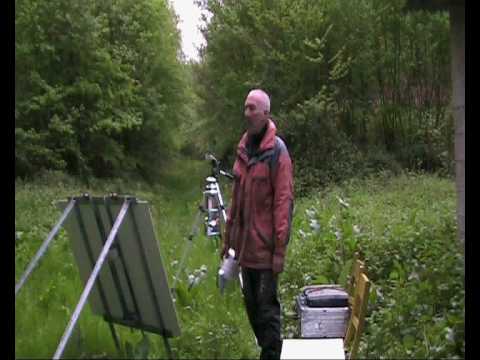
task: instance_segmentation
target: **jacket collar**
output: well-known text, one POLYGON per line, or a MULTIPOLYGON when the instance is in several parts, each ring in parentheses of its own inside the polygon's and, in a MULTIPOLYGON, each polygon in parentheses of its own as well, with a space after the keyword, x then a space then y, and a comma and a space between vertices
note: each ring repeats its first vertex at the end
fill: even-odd
MULTIPOLYGON (((272 119, 269 119, 267 126, 268 127, 262 140, 259 146, 259 154, 274 147, 275 143, 276 130, 276 126, 272 119)), ((247 132, 245 132, 242 137, 237 148, 237 154, 241 157, 248 163, 248 159, 246 145, 248 138, 247 132)))

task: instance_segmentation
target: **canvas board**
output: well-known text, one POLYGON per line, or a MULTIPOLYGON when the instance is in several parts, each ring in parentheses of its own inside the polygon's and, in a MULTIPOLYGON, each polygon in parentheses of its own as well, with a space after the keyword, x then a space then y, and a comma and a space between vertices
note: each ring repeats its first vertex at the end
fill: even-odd
MULTIPOLYGON (((133 198, 130 206, 107 258, 89 296, 89 303, 93 312, 111 322, 171 337, 180 335, 180 329, 166 274, 161 256, 160 248, 156 238, 151 212, 148 202, 133 198)), ((69 239, 75 260, 79 269, 80 276, 85 286, 125 199, 121 196, 91 197, 78 197, 74 209, 64 225, 69 239)), ((63 212, 70 199, 58 202, 58 206, 63 212)))

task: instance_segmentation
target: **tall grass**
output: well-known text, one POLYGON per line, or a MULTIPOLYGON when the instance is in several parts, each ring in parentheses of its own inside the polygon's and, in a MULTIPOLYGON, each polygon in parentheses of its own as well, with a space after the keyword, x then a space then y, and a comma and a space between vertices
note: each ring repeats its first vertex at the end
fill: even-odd
MULTIPOLYGON (((366 258, 370 277, 374 284, 360 355, 374 357, 388 356, 401 357, 450 357, 464 355, 462 268, 455 242, 455 195, 452 181, 425 175, 406 175, 395 178, 377 177, 362 181, 352 181, 297 200, 291 239, 288 250, 285 270, 280 279, 280 295, 283 306, 283 337, 298 336, 296 321, 291 316, 294 299, 302 286, 314 283, 345 282, 353 252, 360 247, 366 258)), ((132 194, 151 203, 162 260, 172 286, 202 195, 204 177, 208 175, 208 167, 204 163, 190 161, 176 163, 154 186, 118 181, 92 181, 89 190, 72 179, 58 174, 51 174, 32 183, 16 182, 16 281, 60 215, 52 201, 87 191, 94 195, 102 195, 112 191, 132 194)), ((241 294, 238 285, 221 297, 215 283, 219 257, 214 240, 206 238, 201 232, 193 241, 183 270, 180 274, 174 296, 182 335, 169 341, 177 358, 257 358, 259 351, 248 323, 241 294), (206 276, 190 289, 188 275, 198 274, 200 268, 206 269, 206 276)), ((50 357, 54 352, 83 288, 71 252, 66 234, 62 231, 15 301, 15 357, 50 357)), ((116 325, 122 345, 122 352, 116 350, 107 324, 87 307, 82 313, 74 335, 67 348, 65 357, 135 357, 166 358, 164 347, 161 337, 116 325)), ((229 199, 227 183, 224 196, 229 199)))
MULTIPOLYGON (((359 356, 369 358, 464 358, 464 262, 456 238, 454 181, 430 175, 405 174, 394 178, 378 175, 366 180, 350 180, 338 186, 332 186, 308 200, 300 202, 294 217, 294 230, 283 280, 285 284, 282 290, 289 305, 293 306, 294 298, 302 286, 314 283, 338 283, 345 286, 354 252, 360 250, 367 264, 368 274, 373 283, 368 311, 366 330, 362 339, 359 356)), ((289 336, 297 335, 296 322, 287 319, 286 324, 289 336)))
MULTIPOLYGON (((196 162, 185 162, 174 165, 154 186, 120 181, 92 181, 89 187, 81 185, 73 179, 58 173, 49 173, 32 183, 16 182, 16 251, 15 262, 16 282, 60 215, 54 204, 55 200, 87 192, 93 195, 101 195, 111 192, 134 194, 138 197, 150 202, 162 259, 172 286, 181 256, 188 246, 188 236, 191 232, 197 210, 203 199, 203 180, 209 173, 208 164, 196 162)), ((238 288, 234 288, 224 296, 220 295, 216 285, 216 273, 219 262, 218 245, 214 239, 207 239, 202 233, 202 223, 199 234, 193 238, 184 266, 176 284, 177 290, 174 294, 182 335, 169 341, 176 357, 219 358, 231 355, 246 358, 256 356, 255 342, 244 313, 241 294, 238 288), (203 266, 207 268, 207 276, 198 284, 190 289, 188 276, 203 266), (237 339, 244 339, 239 345, 237 339)), ((16 357, 52 357, 83 288, 65 233, 63 229, 54 240, 41 262, 19 294, 16 301, 15 340, 16 357)), ((87 305, 82 313, 77 327, 65 353, 65 357, 128 357, 132 356, 157 358, 166 356, 164 345, 159 336, 147 333, 147 342, 139 332, 116 325, 116 330, 121 340, 122 349, 120 353, 116 350, 107 323, 93 314, 87 305), (146 353, 144 343, 148 343, 146 353)), ((228 198, 228 184, 224 184, 224 192, 228 198)))

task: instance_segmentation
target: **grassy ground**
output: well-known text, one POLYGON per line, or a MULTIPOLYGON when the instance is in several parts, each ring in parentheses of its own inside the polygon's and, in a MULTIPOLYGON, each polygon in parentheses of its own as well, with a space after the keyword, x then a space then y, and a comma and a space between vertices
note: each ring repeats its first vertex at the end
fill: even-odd
MULTIPOLYGON (((280 281, 280 295, 284 312, 284 337, 298 336, 295 320, 291 319, 294 298, 302 286, 314 283, 345 282, 353 252, 360 247, 365 255, 374 288, 370 301, 369 313, 360 355, 372 357, 462 357, 464 350, 463 322, 464 318, 462 262, 455 241, 455 196, 453 183, 449 180, 423 175, 407 175, 392 179, 379 177, 363 181, 352 181, 296 201, 294 221, 285 270, 280 281)), ((172 286, 199 203, 202 199, 203 179, 208 173, 208 164, 188 161, 175 163, 157 185, 152 187, 136 183, 93 182, 88 190, 66 177, 51 175, 32 183, 16 182, 16 249, 15 253, 16 281, 60 215, 51 201, 86 191, 98 196, 112 191, 132 194, 151 203, 162 259, 172 286)), ((177 281, 176 304, 182 335, 170 341, 177 358, 257 358, 259 353, 249 327, 238 286, 222 297, 216 287, 215 276, 219 260, 215 242, 200 234, 194 241, 183 271, 177 281), (188 291, 188 275, 198 274, 202 266, 207 269, 206 276, 188 291)), ((67 236, 63 231, 55 240, 39 266, 16 299, 15 340, 16 357, 52 357, 83 288, 69 246, 67 236)), ((65 357, 165 357, 163 342, 157 335, 149 334, 144 338, 141 333, 116 325, 123 347, 120 355, 116 350, 106 323, 92 313, 88 305, 82 313, 75 333, 67 348, 65 357)))
MULTIPOLYGON (((210 173, 206 162, 190 162, 172 165, 158 185, 151 187, 141 184, 94 182, 87 189, 71 179, 55 173, 31 183, 16 182, 16 282, 60 215, 52 202, 66 197, 87 192, 93 195, 101 195, 112 192, 133 194, 151 203, 155 228, 163 262, 172 285, 196 215, 198 206, 203 199, 204 178, 210 173)), ((256 356, 256 346, 243 311, 242 299, 238 287, 222 298, 217 288, 215 275, 219 261, 215 240, 206 238, 201 231, 194 240, 186 258, 184 270, 180 273, 177 285, 176 304, 182 335, 170 341, 174 353, 180 358, 196 357, 211 358, 230 356, 247 358, 256 356), (197 273, 202 266, 207 268, 207 275, 200 283, 189 290, 188 275, 197 273)), ((40 264, 19 294, 16 303, 15 333, 16 337, 16 357, 48 357, 52 356, 83 289, 65 232, 62 230, 50 247, 40 264)), ((80 357, 130 357, 127 348, 133 347, 133 356, 165 357, 164 345, 159 336, 148 333, 146 341, 138 331, 116 326, 124 347, 121 355, 116 350, 108 327, 104 321, 93 315, 88 305, 81 316, 75 333, 67 348, 65 356, 80 357)), ((228 184, 224 184, 224 192, 228 196, 228 184)))

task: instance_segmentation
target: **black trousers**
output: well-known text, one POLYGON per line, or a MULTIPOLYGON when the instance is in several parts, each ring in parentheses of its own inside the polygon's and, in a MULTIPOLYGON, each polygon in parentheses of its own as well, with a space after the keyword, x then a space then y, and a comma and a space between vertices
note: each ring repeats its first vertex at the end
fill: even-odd
POLYGON ((274 275, 271 270, 260 270, 248 268, 242 268, 243 291, 244 299, 249 320, 256 337, 261 350, 260 359, 280 359, 282 344, 281 335, 280 304, 277 297, 277 284, 278 276, 274 275))

